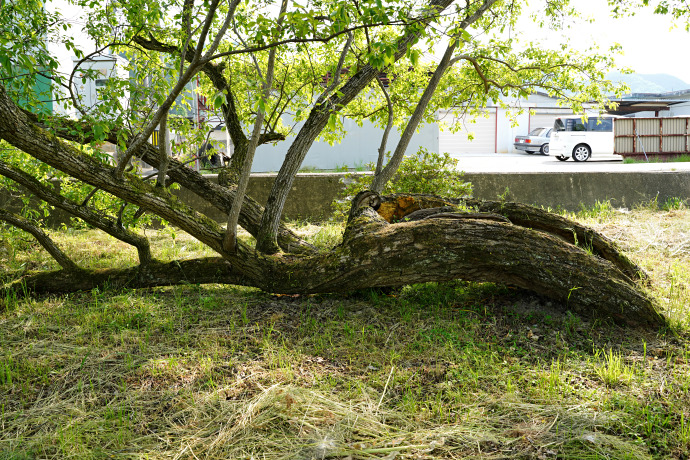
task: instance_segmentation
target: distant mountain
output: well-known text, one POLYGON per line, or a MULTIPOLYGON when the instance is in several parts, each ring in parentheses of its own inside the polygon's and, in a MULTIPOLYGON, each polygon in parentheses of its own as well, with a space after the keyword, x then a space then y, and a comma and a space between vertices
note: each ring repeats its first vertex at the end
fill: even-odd
POLYGON ((631 93, 662 93, 690 89, 690 84, 686 83, 678 78, 668 74, 622 74, 619 72, 612 72, 607 75, 607 78, 615 82, 621 81, 626 83, 631 89, 631 93))

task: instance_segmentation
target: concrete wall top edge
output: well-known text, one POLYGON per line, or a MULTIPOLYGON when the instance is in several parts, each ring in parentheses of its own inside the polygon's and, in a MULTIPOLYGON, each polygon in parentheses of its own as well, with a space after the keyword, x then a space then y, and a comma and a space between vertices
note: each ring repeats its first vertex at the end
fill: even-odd
POLYGON ((589 172, 583 171, 575 171, 571 172, 565 171, 556 171, 552 172, 462 172, 466 176, 551 176, 592 176, 619 175, 623 176, 627 175, 631 176, 640 175, 650 176, 659 175, 690 175, 690 171, 593 171, 589 172))

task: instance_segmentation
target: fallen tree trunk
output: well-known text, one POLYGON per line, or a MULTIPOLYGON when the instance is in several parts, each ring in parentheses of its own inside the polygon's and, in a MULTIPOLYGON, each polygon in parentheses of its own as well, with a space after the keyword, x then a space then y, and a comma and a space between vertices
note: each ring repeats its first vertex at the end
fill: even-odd
MULTIPOLYGON (((134 175, 119 179, 113 173, 113 169, 94 160, 37 125, 9 99, 0 86, 0 137, 37 159, 71 176, 149 211, 179 227, 224 258, 162 263, 153 260, 143 266, 120 270, 95 271, 78 267, 49 274, 30 275, 3 290, 21 294, 25 287, 34 292, 68 292, 106 286, 144 287, 190 283, 225 283, 252 286, 274 293, 313 293, 350 291, 363 288, 397 286, 422 282, 458 279, 495 282, 524 288, 556 301, 564 308, 631 324, 662 325, 665 321, 655 310, 652 300, 636 285, 643 278, 642 271, 621 254, 610 241, 595 232, 554 214, 516 203, 468 201, 463 204, 474 209, 469 213, 453 208, 459 201, 426 196, 400 195, 381 199, 377 194, 356 197, 342 244, 329 251, 318 253, 286 229, 283 233, 285 253, 267 254, 257 251, 245 244, 238 244, 234 251, 226 251, 222 245, 224 228, 179 202, 165 190, 151 186, 134 175), (435 207, 419 220, 405 220, 412 212, 435 207)), ((176 165, 169 170, 170 178, 189 186, 220 208, 229 208, 233 194, 230 189, 212 185, 202 177, 176 165)), ((261 209, 245 199, 248 208, 247 227, 254 229, 261 209)))
MULTIPOLYGON (((493 213, 484 220, 479 212, 468 218, 441 216, 416 221, 391 223, 370 207, 364 205, 349 223, 342 244, 326 252, 304 256, 286 254, 266 255, 241 251, 236 257, 244 259, 237 264, 229 257, 167 263, 153 263, 140 272, 136 269, 93 271, 76 274, 65 271, 29 276, 22 281, 29 290, 40 293, 86 290, 105 285, 135 288, 190 283, 225 283, 253 286, 272 293, 310 293, 343 292, 366 288, 397 286, 422 282, 451 280, 486 281, 524 288, 554 301, 563 308, 589 316, 611 318, 620 323, 658 327, 665 324, 664 318, 655 310, 653 302, 624 271, 605 257, 570 243, 557 234, 496 219, 493 213)), ((552 224, 543 223, 542 227, 563 225, 562 217, 555 216, 552 224)), ((409 202, 409 197, 398 197, 387 202, 409 202)), ((642 272, 631 263, 629 267, 635 273, 642 272)), ((379 211, 385 215, 390 207, 383 206, 379 211)), ((510 203, 503 208, 515 209, 510 203)), ((427 196, 427 204, 434 201, 427 196)), ((20 292, 16 283, 12 288, 20 292)))

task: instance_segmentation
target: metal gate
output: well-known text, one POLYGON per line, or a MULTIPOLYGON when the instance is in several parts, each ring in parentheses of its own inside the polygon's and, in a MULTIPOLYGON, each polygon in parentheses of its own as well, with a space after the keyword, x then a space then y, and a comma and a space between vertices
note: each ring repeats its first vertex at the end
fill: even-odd
POLYGON ((659 118, 614 118, 614 153, 627 157, 647 160, 650 155, 659 158, 669 158, 690 153, 690 117, 663 117, 659 118))

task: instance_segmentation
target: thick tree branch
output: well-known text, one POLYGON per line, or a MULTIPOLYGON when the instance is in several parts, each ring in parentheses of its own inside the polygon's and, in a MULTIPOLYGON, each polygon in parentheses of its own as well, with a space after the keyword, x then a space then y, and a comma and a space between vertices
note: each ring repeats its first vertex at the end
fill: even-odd
POLYGON ((25 172, 4 162, 0 161, 0 174, 18 183, 40 199, 81 219, 91 225, 102 230, 110 235, 135 247, 138 252, 140 264, 144 266, 152 260, 149 243, 147 239, 118 225, 112 218, 70 200, 62 196, 57 192, 42 184, 32 176, 25 172))
POLYGON ((228 283, 254 286, 268 292, 283 293, 313 293, 340 292, 373 287, 396 286, 427 281, 440 281, 458 279, 495 282, 520 287, 554 300, 558 306, 586 315, 609 318, 621 323, 658 327, 667 323, 655 310, 653 302, 609 262, 544 231, 536 230, 501 221, 467 218, 436 218, 390 224, 366 205, 355 215, 346 231, 343 243, 332 251, 302 258, 272 257, 262 259, 262 277, 245 275, 242 269, 219 258, 179 262, 180 267, 176 268, 171 264, 152 264, 149 277, 144 278, 133 276, 131 270, 112 270, 95 272, 75 278, 60 272, 24 278, 23 283, 32 290, 67 291, 92 288, 107 283, 111 286, 126 286, 132 288, 185 283, 228 283))
POLYGON ((116 178, 112 168, 103 165, 30 122, 7 95, 4 88, 0 86, 0 138, 48 165, 73 177, 77 177, 84 182, 102 189, 126 201, 147 209, 178 226, 214 249, 222 251, 220 244, 222 231, 216 223, 179 202, 166 191, 151 186, 137 176, 130 175, 124 180, 116 178))
MULTIPOLYGON (((418 102, 410 119, 407 123, 392 157, 388 164, 380 173, 375 175, 374 180, 371 186, 371 190, 377 193, 381 193, 386 183, 392 178, 399 167, 412 137, 423 117, 425 111, 443 76, 453 63, 452 55, 459 44, 460 37, 453 37, 434 73, 418 102)), ((460 23, 459 27, 463 30, 470 26, 480 18, 497 0, 484 0, 483 4, 475 12, 460 23)))
MULTIPOLYGON (((261 131, 265 115, 265 106, 260 105, 258 109, 258 113, 255 120, 252 135, 242 167, 240 171, 238 184, 235 193, 233 204, 228 215, 227 225, 225 234, 223 238, 223 247, 226 252, 234 253, 236 246, 236 242, 237 226, 242 204, 245 196, 255 152, 258 145, 261 131)), ((275 60, 277 48, 272 48, 269 52, 265 79, 263 83, 262 94, 261 96, 263 104, 267 103, 273 82, 275 66, 275 60)), ((285 13, 287 9, 288 0, 282 0, 278 19, 277 23, 278 33, 280 33, 285 13)))
MULTIPOLYGON (((373 79, 377 77, 380 70, 370 65, 365 65, 348 80, 341 88, 337 95, 333 96, 320 105, 314 107, 302 128, 295 138, 287 153, 267 200, 261 223, 260 233, 257 238, 257 248, 261 251, 267 253, 274 253, 280 250, 276 242, 277 230, 287 196, 294 180, 295 175, 299 169, 309 149, 318 135, 325 127, 332 112, 340 110, 352 101, 373 79)), ((420 36, 419 23, 412 29, 406 29, 402 36, 397 41, 397 50, 393 56, 396 61, 406 54, 408 47, 413 45, 420 36)), ((420 24, 426 25, 451 4, 453 0, 431 0, 420 24)))
POLYGON ((78 265, 71 260, 52 240, 43 230, 29 220, 8 211, 0 209, 0 221, 6 222, 31 234, 46 250, 56 261, 61 267, 71 274, 81 270, 78 265))
POLYGON ((159 126, 159 136, 158 140, 159 158, 160 159, 157 177, 157 186, 165 188, 166 186, 166 176, 168 171, 170 154, 169 151, 169 139, 167 122, 168 116, 167 112, 162 115, 159 126))
MULTIPOLYGON (((45 133, 36 116, 21 109, 8 97, 4 89, 0 85, 0 138, 4 138, 12 143, 11 139, 15 139, 23 145, 28 152, 38 149, 45 150, 47 145, 34 140, 32 133, 23 139, 19 131, 38 132, 42 139, 49 138, 51 146, 58 140, 45 133)), ((176 160, 170 158, 169 179, 180 184, 223 212, 229 212, 235 195, 234 187, 224 187, 212 182, 176 160)), ((62 138, 79 143, 87 143, 91 141, 91 134, 87 124, 69 119, 54 118, 50 120, 52 129, 62 138)), ((263 207, 250 197, 245 197, 239 224, 253 235, 257 236, 263 207)), ((314 247, 304 241, 283 225, 279 229, 279 244, 286 252, 305 253, 314 252, 314 247)), ((86 172, 96 170, 99 176, 112 176, 112 169, 89 159, 78 152, 74 152, 80 162, 87 161, 89 166, 80 166, 71 169, 71 175, 87 182, 79 172, 79 167, 84 167, 86 172)), ((141 153, 142 159, 154 167, 158 167, 159 158, 157 150, 150 143, 145 143, 141 153)), ((106 140, 113 143, 117 143, 118 132, 110 131, 106 140)))
POLYGON ((394 115, 393 110, 393 105, 390 97, 383 83, 380 79, 377 79, 379 86, 385 97, 387 105, 388 113, 387 122, 382 137, 378 152, 377 162, 374 176, 376 177, 381 174, 384 160, 385 160, 386 148, 389 134, 393 126, 394 115))

